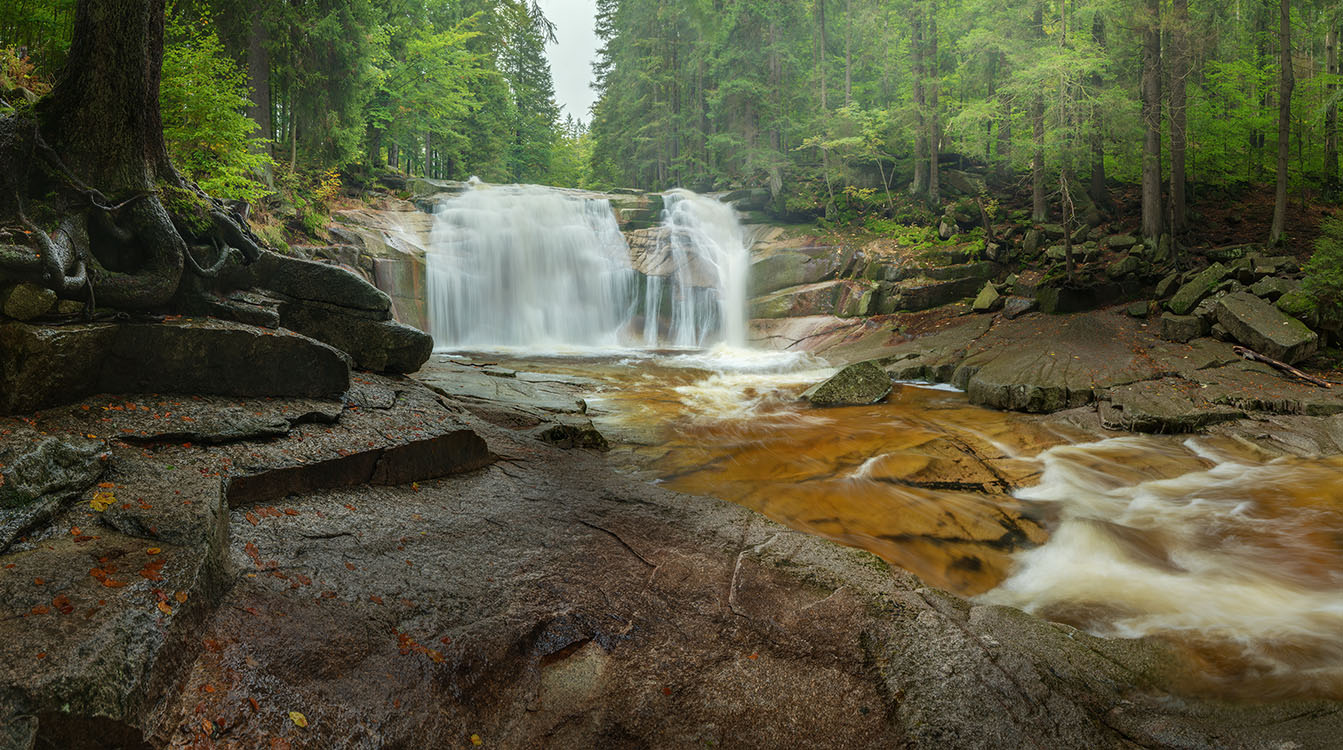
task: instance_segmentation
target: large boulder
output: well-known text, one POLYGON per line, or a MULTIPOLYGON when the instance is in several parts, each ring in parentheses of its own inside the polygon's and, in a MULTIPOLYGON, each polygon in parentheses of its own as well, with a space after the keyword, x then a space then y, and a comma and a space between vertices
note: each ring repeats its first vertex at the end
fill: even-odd
POLYGON ((1269 303, 1249 293, 1240 292, 1224 296, 1217 302, 1217 320, 1238 342, 1263 355, 1289 363, 1295 363, 1315 353, 1318 347, 1318 336, 1298 320, 1287 315, 1269 303))
POLYGON ((338 397, 349 388, 348 358, 337 349, 301 335, 211 319, 181 318, 160 323, 102 323, 47 327, 14 322, 0 325, 0 414, 27 412, 69 402, 97 393, 195 393, 204 395, 338 397))
POLYGON ((839 317, 859 317, 869 314, 876 287, 869 282, 846 280, 834 280, 792 287, 752 299, 750 306, 751 318, 777 318, 819 315, 833 315, 839 317))
POLYGON ((1183 284, 1168 303, 1168 308, 1177 315, 1187 315, 1229 275, 1230 271, 1227 267, 1220 263, 1214 263, 1183 284))
POLYGON ((847 366, 829 379, 809 389, 802 394, 803 398, 818 406, 866 405, 879 402, 888 396, 893 388, 891 376, 879 365, 871 360, 847 366))

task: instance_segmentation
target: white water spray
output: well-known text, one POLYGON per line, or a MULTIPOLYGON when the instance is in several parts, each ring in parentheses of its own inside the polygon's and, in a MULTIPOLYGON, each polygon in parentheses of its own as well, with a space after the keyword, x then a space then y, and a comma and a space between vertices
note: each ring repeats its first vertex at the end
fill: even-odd
POLYGON ((748 238, 732 208, 713 199, 679 190, 666 194, 663 224, 657 231, 652 257, 641 266, 649 273, 645 281, 631 263, 630 251, 607 199, 590 194, 537 186, 490 186, 474 182, 462 194, 444 201, 437 212, 426 262, 430 329, 438 346, 446 348, 520 347, 540 351, 579 348, 677 347, 698 348, 717 342, 745 346, 746 277, 749 267, 748 238))

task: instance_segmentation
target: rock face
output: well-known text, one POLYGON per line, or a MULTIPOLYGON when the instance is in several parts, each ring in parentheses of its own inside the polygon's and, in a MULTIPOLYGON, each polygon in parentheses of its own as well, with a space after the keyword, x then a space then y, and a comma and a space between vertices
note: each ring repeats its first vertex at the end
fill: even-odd
POLYGON ((209 319, 182 319, 155 324, 104 323, 43 327, 19 323, 0 324, 0 414, 24 412, 72 401, 96 393, 190 393, 247 396, 337 397, 349 387, 349 366, 341 351, 301 335, 209 319))
POLYGON ((1240 292, 1221 297, 1218 301, 1216 311, 1218 322, 1238 341, 1253 350, 1270 357, 1289 363, 1295 363, 1313 354, 1318 347, 1318 336, 1299 321, 1285 314, 1272 305, 1251 294, 1240 292))
POLYGON ((878 363, 869 361, 850 365, 842 369, 834 376, 824 382, 805 391, 801 397, 818 406, 864 405, 876 403, 886 398, 893 389, 891 377, 878 363))

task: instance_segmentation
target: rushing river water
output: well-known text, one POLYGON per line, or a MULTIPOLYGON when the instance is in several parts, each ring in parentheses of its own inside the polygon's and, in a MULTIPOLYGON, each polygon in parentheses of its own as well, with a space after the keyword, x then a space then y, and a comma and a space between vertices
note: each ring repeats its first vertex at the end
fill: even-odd
POLYGON ((818 410, 797 401, 800 391, 834 372, 821 362, 787 354, 712 353, 504 362, 507 366, 591 377, 604 384, 587 397, 594 422, 617 443, 615 454, 673 489, 736 501, 786 525, 870 551, 936 585, 986 602, 1007 604, 1108 637, 1160 636, 1178 644, 1203 666, 1200 686, 1236 695, 1304 694, 1343 695, 1343 459, 1303 460, 1269 456, 1248 443, 1226 439, 1104 435, 1054 419, 971 407, 961 393, 918 385, 899 385, 884 404, 818 410))

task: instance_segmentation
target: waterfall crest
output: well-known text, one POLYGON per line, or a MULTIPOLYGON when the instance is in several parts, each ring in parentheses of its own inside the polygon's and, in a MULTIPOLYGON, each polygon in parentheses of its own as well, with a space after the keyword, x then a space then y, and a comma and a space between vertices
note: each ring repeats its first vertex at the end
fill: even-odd
POLYGON ((430 331, 440 349, 516 347, 542 351, 573 348, 700 347, 719 342, 744 347, 746 274, 749 267, 748 238, 730 205, 680 189, 664 195, 662 225, 652 231, 634 259, 608 199, 594 194, 537 186, 492 186, 473 182, 465 192, 442 201, 437 209, 426 259, 430 331))

